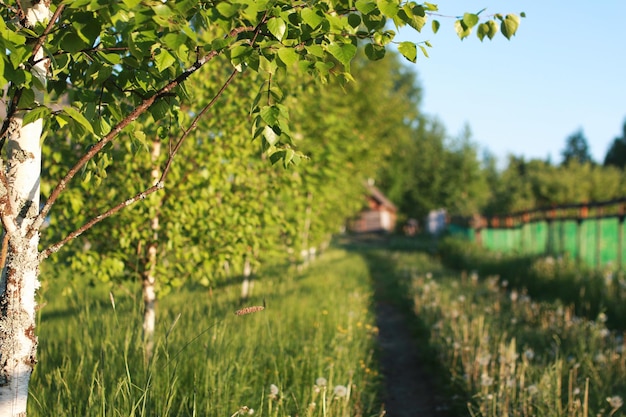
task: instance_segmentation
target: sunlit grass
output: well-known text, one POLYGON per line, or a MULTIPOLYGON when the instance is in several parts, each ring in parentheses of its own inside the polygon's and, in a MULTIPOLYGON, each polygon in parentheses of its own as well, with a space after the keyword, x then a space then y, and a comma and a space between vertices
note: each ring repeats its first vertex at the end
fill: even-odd
POLYGON ((40 295, 46 304, 40 312, 39 335, 40 340, 39 359, 31 384, 30 416, 228 416, 242 415, 271 416, 371 416, 380 414, 380 386, 374 352, 377 331, 371 305, 372 297, 367 266, 359 256, 336 250, 329 252, 303 273, 288 271, 258 277, 249 306, 266 304, 265 310, 238 316, 240 287, 237 281, 212 289, 190 288, 168 295, 158 306, 157 346, 153 360, 145 362, 141 338, 141 301, 134 286, 116 287, 110 295, 107 288, 86 286, 82 278, 73 282, 66 277, 46 283, 40 295))

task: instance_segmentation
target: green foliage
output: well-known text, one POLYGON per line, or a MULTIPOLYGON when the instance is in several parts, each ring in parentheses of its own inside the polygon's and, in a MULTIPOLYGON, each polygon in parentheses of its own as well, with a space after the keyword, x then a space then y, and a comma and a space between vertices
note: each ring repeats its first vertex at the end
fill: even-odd
POLYGON ((605 157, 604 162, 604 166, 614 166, 623 169, 626 165, 626 121, 625 121, 622 128, 622 135, 614 139, 605 157))
POLYGON ((604 167, 589 163, 579 163, 575 158, 568 163, 557 167, 540 160, 525 161, 521 158, 510 157, 508 167, 493 180, 491 187, 494 191, 493 195, 485 209, 486 214, 503 214, 521 211, 538 207, 546 207, 557 204, 562 204, 609 200, 623 196, 626 192, 626 184, 620 170, 614 167, 604 167))
MULTIPOLYGON (((460 39, 463 40, 471 35, 473 28, 477 26, 477 35, 481 42, 487 36, 491 41, 498 32, 498 20, 500 23, 500 31, 509 41, 517 32, 520 22, 520 17, 525 17, 524 12, 519 15, 513 14, 508 14, 504 16, 500 14, 489 16, 487 20, 481 23, 480 16, 484 9, 476 13, 466 13, 455 21, 454 26, 456 32, 460 39)), ((433 30, 435 33, 438 31, 439 25, 433 22, 433 30)))
POLYGON ((582 130, 582 129, 569 136, 566 140, 566 144, 565 148, 562 152, 563 160, 563 164, 566 165, 572 161, 576 161, 582 164, 593 162, 590 153, 587 139, 586 139, 582 130))
POLYGON ((485 172, 477 158, 476 145, 471 142, 469 131, 456 140, 449 140, 443 127, 437 121, 421 116, 415 119, 402 136, 397 138, 399 152, 392 153, 384 164, 380 175, 382 188, 392 200, 397 203, 402 213, 408 217, 421 219, 431 210, 445 207, 451 214, 470 215, 481 210, 487 202, 490 194, 487 184, 485 172))

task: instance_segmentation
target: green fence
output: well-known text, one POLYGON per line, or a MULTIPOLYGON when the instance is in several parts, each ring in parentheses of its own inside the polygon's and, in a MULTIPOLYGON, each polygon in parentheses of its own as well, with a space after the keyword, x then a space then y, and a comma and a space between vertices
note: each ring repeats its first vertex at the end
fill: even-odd
POLYGON ((622 269, 626 267, 626 246, 624 242, 624 213, 626 206, 626 198, 612 201, 589 204, 577 204, 558 206, 502 216, 486 217, 476 216, 470 219, 453 219, 447 228, 451 234, 465 237, 489 249, 506 253, 557 255, 567 253, 571 257, 593 267, 600 268, 622 269))

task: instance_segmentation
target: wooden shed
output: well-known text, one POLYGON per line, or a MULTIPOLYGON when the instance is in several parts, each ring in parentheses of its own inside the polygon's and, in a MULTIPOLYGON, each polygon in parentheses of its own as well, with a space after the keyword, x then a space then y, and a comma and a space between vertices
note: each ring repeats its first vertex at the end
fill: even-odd
POLYGON ((393 232, 395 228, 397 213, 397 208, 378 188, 374 186, 373 182, 369 181, 365 186, 366 192, 364 195, 365 199, 365 207, 360 213, 358 217, 351 222, 350 230, 357 233, 380 232, 393 232))

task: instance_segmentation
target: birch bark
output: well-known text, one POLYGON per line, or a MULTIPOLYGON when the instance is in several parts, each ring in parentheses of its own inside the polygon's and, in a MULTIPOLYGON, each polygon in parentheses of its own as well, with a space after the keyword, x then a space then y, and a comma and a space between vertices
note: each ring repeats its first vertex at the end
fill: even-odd
MULTIPOLYGON (((26 415, 29 382, 36 361, 37 339, 35 332, 35 295, 38 287, 39 261, 38 254, 39 232, 28 234, 39 212, 40 196, 41 152, 40 142, 43 125, 42 118, 23 126, 23 112, 17 112, 6 116, 11 118, 7 135, 7 167, 0 167, 6 170, 6 181, 2 186, 3 198, 8 199, 2 210, 2 222, 8 238, 7 256, 0 281, 0 416, 13 417, 26 415)), ((37 3, 26 2, 26 26, 32 26, 50 20, 49 2, 42 1, 37 3)), ((33 56, 32 75, 45 87, 48 61, 44 59, 43 48, 39 48, 33 56)), ((44 104, 44 90, 33 87, 35 103, 44 104)))
MULTIPOLYGON (((154 343, 154 337, 156 318, 156 272, 158 241, 159 219, 159 212, 160 206, 157 206, 151 221, 151 230, 153 234, 152 239, 148 245, 147 250, 147 256, 142 278, 142 292, 144 304, 143 335, 144 339, 145 357, 148 362, 153 355, 154 343)), ((161 171, 158 164, 158 161, 161 154, 161 143, 156 140, 152 142, 151 158, 153 166, 151 173, 151 180, 156 184, 159 180, 161 176, 161 171)), ((160 205, 160 199, 158 204, 160 205)))

